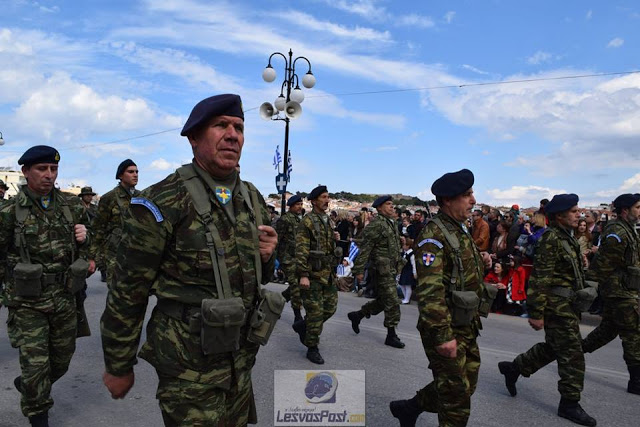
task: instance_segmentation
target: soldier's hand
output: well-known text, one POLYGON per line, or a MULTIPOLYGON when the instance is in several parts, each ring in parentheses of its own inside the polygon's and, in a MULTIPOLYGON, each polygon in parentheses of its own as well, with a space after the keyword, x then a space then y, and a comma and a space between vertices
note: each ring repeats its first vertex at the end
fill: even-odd
POLYGON ((364 274, 360 274, 356 276, 356 277, 358 281, 358 282, 362 282, 364 279, 364 274))
POLYGON ((90 275, 94 273, 96 269, 96 262, 93 260, 89 260, 89 264, 88 273, 90 275))
POLYGON ((131 372, 120 377, 112 375, 106 372, 103 375, 103 382, 110 392, 113 399, 121 399, 125 397, 128 392, 132 387, 134 383, 135 378, 133 370, 131 372))
POLYGON ((444 357, 451 358, 457 358, 457 341, 458 340, 454 339, 450 341, 440 345, 435 348, 438 354, 444 357))
POLYGON ((87 235, 87 230, 84 224, 75 224, 74 229, 76 241, 79 243, 83 243, 86 239, 87 235))
POLYGON ((308 289, 310 286, 310 281, 308 277, 301 277, 299 281, 299 284, 301 288, 308 289))
POLYGON ((277 245, 278 239, 277 234, 274 228, 266 225, 262 225, 257 228, 260 232, 259 237, 259 248, 262 262, 267 262, 271 257, 277 245))
POLYGON ((335 231, 334 232, 334 237, 336 241, 339 241, 340 240, 340 236, 339 232, 335 231))
POLYGON ((528 321, 530 325, 533 329, 537 331, 543 329, 544 327, 544 319, 531 319, 531 317, 528 321))

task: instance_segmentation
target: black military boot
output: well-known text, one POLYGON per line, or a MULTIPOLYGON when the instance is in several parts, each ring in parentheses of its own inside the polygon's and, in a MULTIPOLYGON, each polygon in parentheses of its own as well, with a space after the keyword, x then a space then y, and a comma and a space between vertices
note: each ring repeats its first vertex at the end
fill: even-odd
POLYGON ((307 353, 307 358, 312 362, 316 364, 324 364, 324 360, 320 354, 319 351, 317 347, 309 347, 307 353))
POLYGON ((281 292, 281 294, 287 303, 288 302, 291 300, 291 292, 289 286, 288 288, 281 292))
POLYGON ((628 368, 630 373, 630 379, 628 385, 627 391, 630 393, 640 395, 640 366, 635 366, 637 367, 632 367, 628 368))
POLYGON ((349 319, 352 323, 352 327, 353 331, 357 334, 360 332, 359 325, 361 321, 365 316, 363 315, 361 311, 354 311, 348 313, 348 317, 349 319))
POLYGON ((303 319, 301 315, 301 310, 296 308, 293 308, 294 316, 294 324, 297 322, 302 321, 303 319))
POLYGON ((304 344, 305 336, 306 338, 306 322, 305 318, 295 322, 292 326, 292 327, 296 333, 298 333, 300 341, 304 344))
POLYGON ((14 379, 14 386, 18 392, 19 391, 21 393, 23 392, 21 378, 21 376, 19 376, 14 379))
POLYGON ((517 396, 516 382, 520 375, 520 371, 514 362, 504 362, 499 362, 498 366, 500 373, 505 376, 505 384, 511 396, 517 396))
POLYGON ((400 421, 400 427, 414 427, 419 416, 423 411, 419 408, 417 396, 415 396, 409 400, 404 400, 392 401, 390 404, 390 408, 392 415, 400 421))
POLYGON ((388 333, 384 344, 395 348, 404 348, 405 344, 400 340, 395 331, 395 328, 391 327, 390 328, 386 328, 388 329, 388 333))
POLYGON ((563 398, 561 398, 557 414, 561 417, 565 418, 577 424, 588 426, 596 426, 597 424, 596 420, 592 417, 587 414, 579 404, 578 401, 574 401, 563 398))
POLYGON ((49 427, 48 418, 48 412, 43 412, 45 413, 38 414, 34 416, 30 416, 29 419, 31 426, 36 427, 49 427))

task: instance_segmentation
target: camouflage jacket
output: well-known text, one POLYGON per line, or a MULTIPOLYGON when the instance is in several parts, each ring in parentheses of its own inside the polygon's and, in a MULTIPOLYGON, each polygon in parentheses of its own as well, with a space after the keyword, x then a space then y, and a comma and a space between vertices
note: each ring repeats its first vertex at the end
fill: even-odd
POLYGON ((28 209, 29 213, 24 223, 24 234, 26 241, 26 248, 32 264, 43 264, 43 273, 64 275, 73 261, 72 256, 85 258, 89 242, 89 231, 84 244, 77 244, 75 238, 74 225, 79 224, 89 225, 79 200, 74 196, 69 196, 56 189, 52 190, 51 204, 45 213, 29 190, 23 188, 16 196, 5 203, 0 210, 0 259, 5 260, 3 267, 5 287, 4 304, 8 306, 23 306, 42 311, 51 311, 55 309, 54 296, 67 291, 67 285, 62 278, 51 285, 43 286, 41 297, 19 297, 15 295, 15 285, 12 272, 16 264, 22 261, 16 235, 16 204, 28 209), (68 223, 63 213, 62 205, 68 205, 73 220, 73 224, 68 223))
POLYGON ((281 264, 286 265, 292 265, 295 263, 296 251, 296 232, 301 220, 300 216, 288 211, 277 220, 275 228, 278 234, 278 241, 277 256, 281 264))
POLYGON ((360 252, 357 257, 352 271, 354 275, 364 274, 365 264, 369 261, 373 262, 379 272, 388 270, 385 276, 395 277, 399 270, 397 270, 398 263, 401 259, 401 248, 398 228, 393 220, 387 218, 382 215, 378 215, 363 229, 363 240, 360 246, 360 252))
POLYGON ((588 276, 599 282, 599 288, 603 297, 616 298, 638 298, 638 291, 626 289, 623 282, 626 272, 626 267, 631 266, 640 267, 640 239, 633 225, 621 219, 609 221, 602 234, 601 244, 592 263, 588 276))
MULTIPOLYGON (((94 231, 94 236, 89 251, 89 257, 94 260, 100 257, 114 258, 121 238, 123 222, 123 218, 121 210, 127 210, 132 196, 120 183, 114 189, 104 194, 100 199, 97 209, 97 213, 92 223, 92 228, 94 231)), ((141 191, 135 190, 133 196, 139 195, 141 191)))
POLYGON ((84 204, 82 205, 85 213, 90 224, 91 223, 92 223, 94 218, 97 216, 98 208, 95 204, 91 203, 88 207, 85 207, 84 204))
POLYGON ((551 316, 572 317, 576 315, 569 298, 556 295, 551 292, 552 288, 557 287, 568 288, 575 291, 584 288, 584 277, 582 257, 578 241, 566 230, 553 221, 542 235, 537 244, 527 295, 527 307, 531 318, 538 320, 551 316), (570 254, 566 249, 568 243, 570 254))
POLYGON ((296 235, 296 268, 298 277, 309 277, 310 281, 314 281, 326 285, 329 281, 331 276, 334 271, 338 261, 334 254, 334 251, 336 246, 334 232, 330 225, 324 223, 320 215, 312 211, 305 215, 299 225, 296 235), (311 251, 317 251, 322 252, 319 254, 321 261, 321 267, 317 272, 312 268, 311 251))
MULTIPOLYGON (((416 266, 418 276, 416 290, 419 303, 419 318, 417 327, 422 333, 426 333, 437 346, 452 340, 460 331, 451 325, 452 317, 448 306, 452 289, 451 280, 457 258, 444 234, 434 221, 429 221, 418 235, 414 247, 416 266)), ((482 258, 469 232, 456 220, 442 212, 435 216, 440 219, 448 231, 458 239, 463 266, 464 288, 455 290, 475 291, 481 297, 484 272, 484 266, 482 258)), ((476 330, 481 329, 480 316, 476 316, 473 326, 476 330)))
MULTIPOLYGON (((115 375, 122 375, 130 371, 136 362, 136 356, 149 295, 152 288, 158 300, 169 299, 182 303, 186 307, 199 308, 203 299, 218 297, 210 251, 207 246, 205 224, 195 209, 190 195, 178 173, 174 172, 163 180, 145 189, 136 201, 145 199, 144 204, 131 204, 125 216, 122 242, 116 259, 115 282, 108 294, 106 308, 101 320, 102 339, 106 370, 115 375)), ((256 224, 254 213, 261 216, 263 224, 269 224, 270 218, 262 196, 257 192, 259 204, 251 211, 236 184, 231 201, 235 217, 230 219, 211 188, 205 185, 212 204, 212 216, 224 247, 225 262, 233 295, 242 297, 247 310, 254 308, 258 286, 256 269, 261 269, 263 282, 270 277, 274 268, 275 256, 268 263, 255 264, 255 251, 259 250, 258 235, 251 230, 256 224)), ((152 347, 150 337, 139 355, 166 374, 196 382, 215 384, 229 381, 235 356, 230 353, 205 356, 200 349, 200 334, 189 333, 189 324, 171 319, 174 330, 157 332, 174 337, 170 347, 160 349, 152 347)), ((250 191, 258 192, 251 183, 245 182, 250 191)))

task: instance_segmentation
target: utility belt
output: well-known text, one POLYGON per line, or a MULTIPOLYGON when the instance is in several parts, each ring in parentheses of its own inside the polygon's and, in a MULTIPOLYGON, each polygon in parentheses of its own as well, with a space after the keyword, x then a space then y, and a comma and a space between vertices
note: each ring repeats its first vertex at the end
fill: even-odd
POLYGON ((593 281, 585 281, 585 288, 575 291, 570 288, 559 286, 550 287, 551 294, 571 300, 572 307, 578 312, 583 312, 588 311, 597 296, 598 283, 593 281))
POLYGON ((165 314, 188 325, 189 333, 201 335, 201 351, 206 355, 233 352, 239 350, 243 330, 246 324, 246 339, 250 342, 262 345, 266 345, 278 319, 284 308, 285 300, 279 293, 262 289, 260 298, 255 308, 245 309, 242 297, 235 297, 223 299, 203 299, 200 307, 189 305, 170 299, 159 299, 156 307, 165 314))
POLYGON ((326 269, 332 267, 332 263, 334 262, 336 257, 330 254, 327 254, 323 251, 314 250, 310 250, 309 255, 309 260, 311 268, 313 272, 318 272, 326 269))
POLYGON ((86 260, 78 258, 74 263, 72 263, 66 272, 50 273, 44 273, 42 264, 23 263, 21 262, 16 264, 11 273, 13 277, 15 286, 15 294, 19 297, 40 297, 44 288, 57 283, 65 284, 68 291, 72 294, 84 289, 86 279, 88 271, 89 264, 86 260))
POLYGON ((378 257, 373 264, 376 271, 382 276, 389 275, 395 270, 396 273, 400 272, 403 268, 407 261, 403 258, 399 258, 395 263, 390 258, 386 257, 378 257))
POLYGON ((633 291, 640 291, 640 267, 632 266, 628 266, 625 271, 621 274, 621 282, 625 289, 633 291))

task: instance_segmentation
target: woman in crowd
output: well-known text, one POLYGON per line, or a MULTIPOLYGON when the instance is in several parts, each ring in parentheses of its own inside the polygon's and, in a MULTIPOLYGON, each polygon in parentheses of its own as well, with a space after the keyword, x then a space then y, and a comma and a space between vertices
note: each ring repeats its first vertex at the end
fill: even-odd
POLYGON ((402 247, 402 256, 406 261, 406 262, 399 276, 398 282, 401 288, 403 295, 402 304, 409 304, 411 298, 412 292, 416 285, 417 281, 417 273, 416 269, 415 258, 412 247, 413 245, 413 240, 408 237, 401 237, 402 247))
MULTIPOLYGON (((496 287, 499 290, 494 301, 491 312, 501 313, 506 303, 506 291, 509 281, 509 275, 504 263, 500 261, 494 263, 492 271, 487 274, 484 279, 485 284, 496 287)), ((506 232, 505 237, 506 239, 506 232)))
POLYGON ((592 242, 592 237, 589 231, 586 219, 580 219, 576 230, 574 236, 578 241, 580 248, 581 254, 585 257, 591 252, 592 242))
POLYGON ((509 224, 505 221, 501 221, 497 227, 497 233, 492 244, 491 250, 492 258, 497 259, 496 253, 504 250, 507 246, 507 238, 509 230, 509 224))
POLYGON ((349 236, 350 240, 358 244, 360 239, 362 238, 362 232, 364 228, 364 224, 362 219, 362 215, 354 216, 352 223, 352 227, 350 231, 350 235, 349 236))

